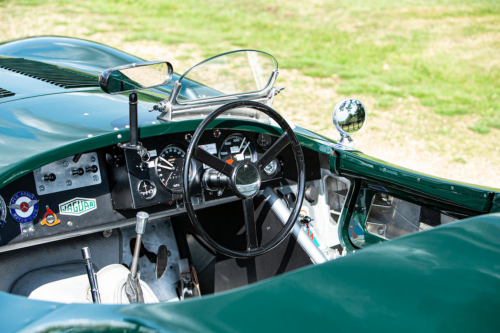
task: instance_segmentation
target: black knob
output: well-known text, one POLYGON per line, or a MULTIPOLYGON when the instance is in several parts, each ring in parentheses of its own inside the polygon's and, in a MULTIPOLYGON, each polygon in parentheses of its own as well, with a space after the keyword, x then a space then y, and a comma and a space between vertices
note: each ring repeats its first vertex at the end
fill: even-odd
POLYGON ((312 186, 307 187, 305 191, 305 197, 308 202, 312 203, 317 201, 319 196, 319 191, 314 185, 310 185, 312 186))
POLYGON ((46 181, 50 181, 52 182, 56 180, 56 175, 52 173, 48 175, 44 175, 44 180, 46 181))
POLYGON ((95 165, 91 165, 93 166, 86 166, 85 171, 88 173, 96 173, 98 171, 98 167, 95 165))
POLYGON ((76 169, 76 168, 72 170, 71 173, 74 176, 80 176, 84 175, 84 170, 85 169, 81 168, 76 169))

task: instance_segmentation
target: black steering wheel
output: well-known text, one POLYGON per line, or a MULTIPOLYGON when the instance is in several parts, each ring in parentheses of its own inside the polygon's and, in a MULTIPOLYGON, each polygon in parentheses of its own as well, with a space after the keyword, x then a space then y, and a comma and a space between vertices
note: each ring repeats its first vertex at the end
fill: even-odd
POLYGON ((185 158, 183 174, 183 191, 184 203, 189 217, 197 233, 211 246, 217 251, 227 256, 237 258, 248 258, 261 255, 271 250, 283 242, 292 230, 294 226, 301 208, 305 191, 305 167, 303 154, 299 142, 292 129, 282 116, 270 107, 258 102, 246 101, 239 101, 226 104, 213 111, 199 125, 192 138, 185 158), (242 199, 246 230, 247 250, 243 251, 232 250, 223 246, 212 239, 203 228, 198 219, 192 204, 189 189, 189 167, 193 158, 209 166, 226 177, 226 182, 236 195, 242 199), (235 166, 229 164, 215 156, 198 147, 198 142, 208 125, 221 114, 235 108, 249 108, 257 110, 266 114, 274 120, 284 132, 276 141, 255 163, 247 161, 235 166), (261 171, 290 144, 292 148, 298 174, 298 190, 296 203, 287 221, 279 233, 266 244, 258 245, 253 198, 260 190, 261 182, 261 171))

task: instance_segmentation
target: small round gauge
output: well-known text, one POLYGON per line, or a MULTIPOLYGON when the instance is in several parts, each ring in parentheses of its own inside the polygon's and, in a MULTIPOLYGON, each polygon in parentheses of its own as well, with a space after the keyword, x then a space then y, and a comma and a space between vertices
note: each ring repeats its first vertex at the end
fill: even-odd
POLYGON ((156 172, 161 184, 169 191, 173 193, 182 193, 183 182, 182 173, 186 154, 184 150, 174 145, 167 145, 158 156, 155 162, 156 172))
POLYGON ((156 186, 152 181, 148 180, 141 180, 138 186, 138 190, 139 196, 143 199, 147 200, 151 200, 156 196, 157 190, 156 186))
POLYGON ((269 176, 273 176, 277 171, 277 167, 278 163, 276 159, 273 159, 263 170, 265 174, 269 176))
POLYGON ((261 133, 260 133, 257 138, 257 143, 260 147, 264 149, 268 149, 271 146, 272 142, 272 138, 269 134, 261 133))
POLYGON ((248 161, 255 162, 257 159, 256 152, 253 146, 249 140, 245 136, 238 134, 234 134, 229 136, 225 139, 219 152, 219 158, 225 161, 230 164, 238 164, 244 161, 248 161))

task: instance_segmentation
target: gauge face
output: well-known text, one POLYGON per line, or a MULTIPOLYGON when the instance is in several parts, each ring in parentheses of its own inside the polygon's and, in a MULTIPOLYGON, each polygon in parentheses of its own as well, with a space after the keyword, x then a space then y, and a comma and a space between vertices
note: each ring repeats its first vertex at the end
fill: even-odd
POLYGON ((278 163, 276 159, 273 159, 263 170, 266 175, 271 176, 275 174, 277 170, 277 165, 278 163))
POLYGON ((156 186, 152 181, 148 180, 141 180, 139 183, 138 188, 138 192, 141 198, 146 200, 150 200, 154 198, 156 196, 157 190, 156 186))
POLYGON ((269 135, 264 133, 260 133, 257 138, 257 143, 260 147, 264 149, 268 149, 271 146, 272 142, 272 137, 269 135))
POLYGON ((242 135, 238 134, 234 134, 229 136, 225 139, 219 152, 219 158, 223 160, 232 165, 238 164, 244 161, 256 162, 256 154, 255 150, 253 146, 247 138, 242 135))
POLYGON ((156 165, 156 172, 161 184, 169 191, 173 193, 182 193, 183 182, 182 175, 186 152, 178 147, 173 145, 169 145, 164 148, 158 156, 155 163, 156 165))

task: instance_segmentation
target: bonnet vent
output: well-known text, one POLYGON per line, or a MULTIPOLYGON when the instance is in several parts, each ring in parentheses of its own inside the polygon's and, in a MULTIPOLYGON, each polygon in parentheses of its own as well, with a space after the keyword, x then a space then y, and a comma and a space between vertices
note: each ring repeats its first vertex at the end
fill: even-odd
POLYGON ((68 70, 63 69, 57 66, 36 61, 17 58, 0 58, 0 68, 24 75, 65 88, 97 87, 98 87, 98 79, 95 77, 89 76, 68 70))
POLYGON ((4 89, 0 88, 0 98, 9 97, 14 96, 16 94, 14 93, 4 89))

